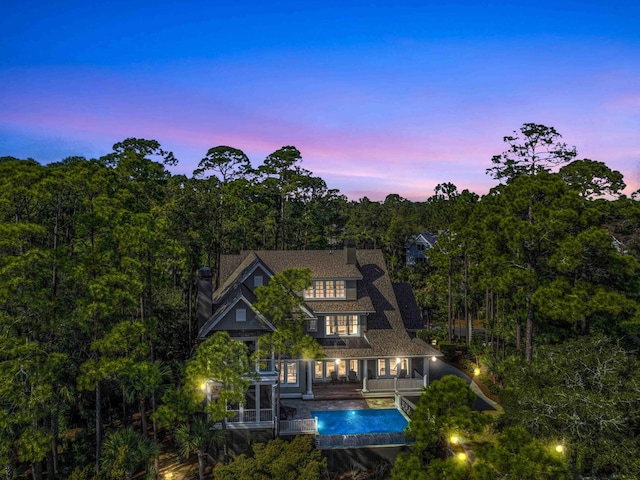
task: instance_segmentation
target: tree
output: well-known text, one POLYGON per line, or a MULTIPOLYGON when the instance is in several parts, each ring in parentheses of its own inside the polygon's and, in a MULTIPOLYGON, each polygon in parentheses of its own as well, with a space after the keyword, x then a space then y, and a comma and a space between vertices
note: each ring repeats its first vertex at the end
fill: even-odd
POLYGON ((295 479, 320 480, 324 478, 327 462, 320 451, 316 449, 311 436, 298 436, 289 442, 279 439, 270 441, 266 444, 254 444, 253 449, 253 456, 242 454, 228 465, 215 467, 215 478, 221 480, 291 480, 295 479))
POLYGON ((522 426, 533 436, 549 443, 565 440, 569 466, 573 472, 581 475, 603 477, 634 475, 640 470, 640 444, 637 411, 640 400, 640 364, 635 352, 628 349, 619 341, 600 335, 591 335, 568 341, 560 345, 541 347, 530 365, 513 358, 503 366, 504 389, 501 395, 505 412, 499 422, 504 426, 522 426))
POLYGON ((541 172, 549 172, 553 167, 570 162, 576 155, 575 147, 570 147, 559 141, 562 137, 553 127, 532 123, 524 123, 520 129, 520 133, 514 131, 512 135, 503 137, 504 142, 508 144, 510 148, 501 154, 492 157, 492 162, 495 166, 485 171, 497 180, 505 179, 507 184, 522 175, 534 175, 541 172))
MULTIPOLYGON (((301 269, 293 268, 284 270, 270 278, 268 285, 257 287, 254 292, 257 300, 253 305, 254 309, 266 318, 275 328, 274 332, 261 336, 258 340, 258 348, 256 355, 261 359, 267 359, 275 355, 279 372, 283 372, 283 359, 286 354, 291 358, 302 356, 307 359, 320 359, 322 354, 322 349, 315 339, 304 332, 305 319, 302 309, 305 300, 299 294, 312 284, 311 269, 301 269)), ((277 410, 279 412, 280 400, 280 390, 278 387, 277 410)))
POLYGON ((429 477, 412 476, 411 471, 419 467, 424 468, 434 459, 445 456, 445 450, 449 437, 454 434, 459 435, 468 434, 479 431, 488 423, 489 419, 479 412, 472 411, 472 406, 476 396, 469 388, 465 381, 457 376, 447 375, 431 383, 423 392, 407 427, 407 436, 414 441, 409 455, 400 455, 397 460, 392 473, 392 479, 416 478, 415 480, 429 477))
POLYGON ((588 159, 576 160, 564 166, 559 170, 559 174, 569 187, 578 191, 583 198, 588 198, 606 195, 612 196, 617 194, 626 187, 623 179, 623 175, 618 171, 612 170, 602 162, 595 161, 588 159))
POLYGON ((565 454, 563 450, 558 451, 557 446, 563 447, 561 443, 549 445, 535 439, 522 427, 509 427, 499 434, 496 444, 479 445, 475 450, 478 461, 474 463, 471 478, 475 480, 492 480, 498 478, 517 478, 523 480, 563 480, 569 477, 565 454))
POLYGON ((188 458, 191 453, 196 453, 198 457, 199 473, 199 478, 202 480, 205 478, 205 466, 208 449, 212 446, 217 447, 224 443, 224 430, 215 428, 215 424, 211 420, 200 417, 195 417, 191 422, 180 424, 175 431, 176 440, 180 447, 180 453, 183 458, 188 458))
POLYGON ((106 437, 104 443, 102 472, 108 478, 116 480, 125 479, 131 479, 139 469, 144 468, 147 473, 146 478, 149 479, 153 478, 153 461, 159 454, 159 447, 150 439, 142 436, 137 433, 131 428, 112 430, 106 437))

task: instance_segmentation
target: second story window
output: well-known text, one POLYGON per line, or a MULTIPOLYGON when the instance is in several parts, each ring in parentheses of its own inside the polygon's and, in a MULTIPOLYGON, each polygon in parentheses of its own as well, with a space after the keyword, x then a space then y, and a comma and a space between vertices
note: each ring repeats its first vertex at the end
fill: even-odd
POLYGON ((359 334, 358 323, 358 315, 329 315, 325 317, 325 335, 330 336, 335 335, 346 336, 357 335, 359 334))
POLYGON ((323 299, 346 298, 345 284, 345 280, 314 280, 311 286, 305 290, 304 297, 308 299, 323 299))

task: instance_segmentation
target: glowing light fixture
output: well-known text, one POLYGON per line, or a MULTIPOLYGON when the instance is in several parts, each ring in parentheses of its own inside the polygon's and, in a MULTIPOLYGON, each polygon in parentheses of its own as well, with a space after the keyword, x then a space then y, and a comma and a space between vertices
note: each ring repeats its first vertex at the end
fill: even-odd
POLYGON ((476 376, 480 374, 481 372, 479 368, 475 368, 474 371, 474 375, 476 375, 476 376))
POLYGON ((457 444, 459 440, 459 439, 456 435, 452 435, 450 438, 451 445, 452 444, 457 444))
POLYGON ((465 461, 467 458, 466 454, 463 452, 461 452, 457 454, 457 458, 461 461, 465 461))
POLYGON ((436 362, 437 361, 437 357, 433 356, 434 357, 431 357, 432 362, 436 362))
POLYGON ((563 445, 559 444, 555 447, 556 452, 561 453, 565 450, 564 449, 563 445))

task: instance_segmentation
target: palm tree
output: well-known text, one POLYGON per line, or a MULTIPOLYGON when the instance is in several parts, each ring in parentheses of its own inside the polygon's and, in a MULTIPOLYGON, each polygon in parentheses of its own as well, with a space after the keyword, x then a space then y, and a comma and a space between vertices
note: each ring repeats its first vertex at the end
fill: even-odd
POLYGON ((205 466, 208 448, 213 446, 217 452, 218 447, 224 442, 224 431, 214 427, 214 423, 207 418, 199 417, 194 417, 190 422, 179 425, 175 432, 176 439, 180 447, 180 453, 182 457, 187 458, 193 453, 197 453, 199 466, 199 476, 200 480, 205 479, 205 466))
POLYGON ((146 478, 153 478, 153 461, 159 454, 159 448, 152 440, 137 433, 130 427, 116 430, 109 433, 104 441, 102 453, 102 470, 106 477, 112 479, 132 479, 135 472, 142 468, 146 470, 147 474, 146 478))

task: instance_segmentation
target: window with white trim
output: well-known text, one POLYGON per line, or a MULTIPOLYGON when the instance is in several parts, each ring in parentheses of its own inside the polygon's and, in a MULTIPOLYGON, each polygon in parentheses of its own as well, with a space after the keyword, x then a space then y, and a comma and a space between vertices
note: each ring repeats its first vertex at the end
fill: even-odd
POLYGON ((346 298, 345 280, 314 280, 311 286, 305 290, 304 295, 305 299, 319 299, 346 298))
POLYGON ((294 360, 284 360, 281 362, 280 375, 280 383, 283 385, 298 385, 298 362, 294 360))
POLYGON ((352 336, 359 335, 358 315, 327 315, 325 318, 325 335, 330 336, 336 335, 345 336, 352 336))
POLYGON ((236 308, 236 321, 238 322, 242 322, 246 321, 246 309, 242 308, 238 308, 237 310, 236 308))

